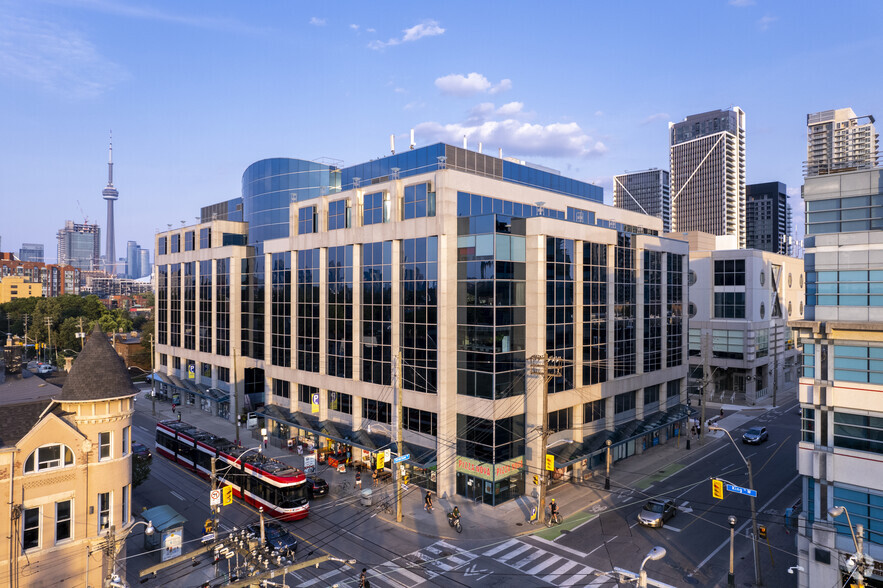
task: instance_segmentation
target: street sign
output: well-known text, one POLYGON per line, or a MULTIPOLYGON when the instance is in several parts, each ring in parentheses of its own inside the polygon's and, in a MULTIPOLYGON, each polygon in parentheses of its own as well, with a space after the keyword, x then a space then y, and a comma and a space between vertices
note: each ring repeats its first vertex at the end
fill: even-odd
POLYGON ((222 505, 228 505, 232 503, 233 497, 233 490, 232 486, 224 486, 222 489, 222 505))
POLYGON ((384 455, 384 461, 389 463, 392 459, 391 454, 391 450, 389 449, 385 449, 383 453, 384 455))
POLYGON ((319 393, 313 393, 311 396, 311 413, 320 413, 320 398, 319 393))
POLYGON ((547 454, 545 457, 545 469, 549 471, 554 471, 554 456, 551 454, 547 454))
POLYGON ((205 534, 202 538, 200 542, 205 543, 210 542, 215 540, 215 534, 216 533, 213 532, 205 534))
POLYGON ((211 490, 210 493, 210 506, 216 506, 221 504, 222 496, 221 490, 211 490))
POLYGON ((397 464, 403 461, 410 459, 410 454, 404 454, 406 455, 399 456, 393 459, 393 463, 397 464))
POLYGON ((196 368, 195 364, 189 364, 188 367, 188 379, 195 379, 196 368))
POLYGON ((384 468, 385 462, 385 454, 382 452, 378 452, 376 458, 376 469, 381 470, 384 468))
POLYGON ((757 497, 757 491, 746 488, 737 486, 727 483, 726 488, 727 491, 749 496, 752 497, 757 497))

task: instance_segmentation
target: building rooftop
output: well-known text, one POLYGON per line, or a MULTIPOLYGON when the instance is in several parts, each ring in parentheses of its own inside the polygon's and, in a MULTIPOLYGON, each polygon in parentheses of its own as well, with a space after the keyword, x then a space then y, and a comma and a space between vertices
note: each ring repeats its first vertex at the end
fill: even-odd
POLYGON ((132 383, 123 360, 116 352, 97 323, 83 348, 74 362, 60 394, 55 399, 61 401, 90 401, 123 397, 136 395, 138 391, 132 383))

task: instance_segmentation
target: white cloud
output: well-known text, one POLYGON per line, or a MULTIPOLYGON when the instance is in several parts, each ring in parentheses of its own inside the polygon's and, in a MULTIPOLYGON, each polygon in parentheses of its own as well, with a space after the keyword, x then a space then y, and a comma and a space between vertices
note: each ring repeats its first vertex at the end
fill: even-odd
POLYGON ((778 20, 778 18, 773 16, 766 15, 761 18, 756 22, 757 26, 760 31, 767 31, 774 22, 778 20))
POLYGON ((394 90, 395 93, 403 94, 407 92, 408 91, 403 88, 399 87, 394 88, 394 90))
POLYGON ((670 116, 668 113, 660 112, 661 113, 656 113, 649 116, 642 120, 640 124, 645 125, 655 122, 659 120, 666 120, 670 118, 670 116))
POLYGON ((601 155, 607 151, 607 147, 601 142, 595 140, 584 132, 577 123, 554 123, 546 125, 526 123, 512 119, 498 120, 487 120, 476 124, 464 123, 456 123, 444 124, 436 122, 426 122, 416 125, 416 131, 420 137, 428 142, 442 141, 457 145, 461 144, 464 134, 470 143, 482 142, 486 147, 501 148, 506 152, 522 156, 579 157, 589 157, 601 155))
POLYGON ((498 84, 494 85, 483 75, 476 72, 472 72, 467 75, 457 74, 451 74, 436 79, 435 84, 442 94, 464 97, 471 96, 480 93, 485 93, 494 94, 511 89, 513 83, 508 79, 503 79, 498 84))
POLYGON ((754 5, 756 3, 755 0, 729 0, 729 5, 736 7, 745 7, 754 5))
POLYGON ((119 65, 101 55, 93 44, 77 31, 63 28, 53 22, 28 19, 0 13, 0 76, 24 81, 48 91, 68 97, 87 99, 99 96, 117 84, 130 78, 130 74, 119 65))
MULTIPOLYGON (((376 40, 369 43, 368 47, 376 50, 380 50, 390 46, 398 45, 403 43, 416 41, 422 38, 441 35, 445 32, 445 29, 440 27, 436 20, 429 20, 404 30, 402 38, 391 38, 385 42, 376 40)), ((366 29, 370 32, 374 32, 374 29, 366 29)))
POLYGON ((419 101, 415 101, 405 105, 403 108, 405 110, 411 110, 420 109, 426 106, 425 102, 419 101))
POLYGON ((312 17, 309 22, 310 25, 317 26, 325 26, 326 24, 326 19, 322 18, 314 17, 312 17))
POLYGON ((595 116, 600 117, 604 116, 604 112, 600 110, 596 110, 594 114, 595 116))
POLYGON ((368 28, 365 30, 369 33, 375 33, 376 31, 376 29, 372 28, 368 28))
POLYGON ((498 115, 505 116, 513 116, 521 113, 523 109, 524 104, 521 102, 510 102, 500 107, 496 112, 498 115))
POLYGON ((360 25, 356 24, 351 24, 350 23, 349 28, 355 31, 358 31, 360 27, 360 25))

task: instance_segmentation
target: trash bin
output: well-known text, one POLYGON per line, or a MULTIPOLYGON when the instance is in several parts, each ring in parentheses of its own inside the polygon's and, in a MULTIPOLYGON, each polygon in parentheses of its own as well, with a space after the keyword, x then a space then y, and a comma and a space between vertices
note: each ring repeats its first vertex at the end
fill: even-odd
POLYGON ((372 500, 373 490, 369 488, 370 489, 365 489, 361 491, 361 497, 360 501, 362 505, 367 506, 372 506, 372 500))

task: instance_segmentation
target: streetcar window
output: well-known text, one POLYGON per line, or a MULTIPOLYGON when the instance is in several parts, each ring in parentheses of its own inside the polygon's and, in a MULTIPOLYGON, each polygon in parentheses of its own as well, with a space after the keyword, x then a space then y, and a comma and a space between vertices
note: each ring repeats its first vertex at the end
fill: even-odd
POLYGON ((307 495, 306 484, 300 484, 300 485, 277 489, 277 503, 280 508, 296 508, 307 504, 308 500, 307 495))

